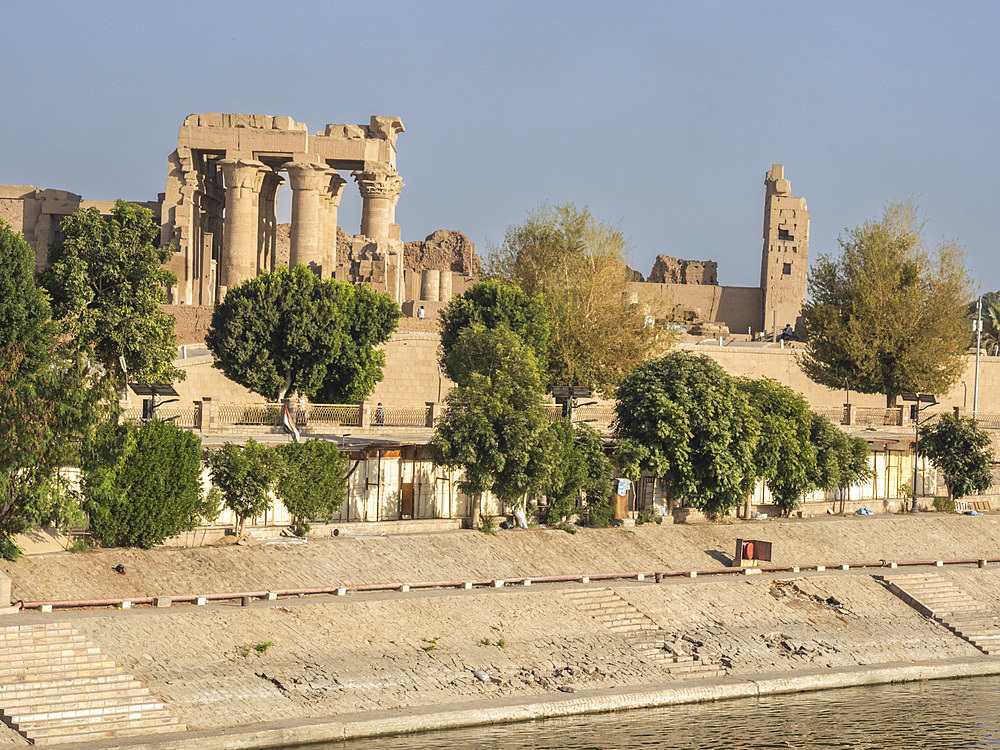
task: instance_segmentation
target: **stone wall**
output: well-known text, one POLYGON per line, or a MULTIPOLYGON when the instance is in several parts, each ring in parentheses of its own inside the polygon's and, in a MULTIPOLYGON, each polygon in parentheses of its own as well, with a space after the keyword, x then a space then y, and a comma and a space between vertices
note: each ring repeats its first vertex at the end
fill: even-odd
MULTIPOLYGON (((49 245, 63 239, 60 226, 62 220, 79 209, 96 208, 102 215, 109 216, 116 201, 94 200, 84 200, 80 195, 63 190, 39 189, 30 185, 0 185, 0 219, 8 222, 15 231, 21 233, 35 254, 36 272, 46 268, 49 245)), ((155 201, 147 202, 135 201, 139 205, 153 211, 154 221, 159 222, 160 214, 159 203, 155 201)))
POLYGON ((746 333, 748 329, 759 331, 761 289, 754 287, 741 287, 689 284, 662 284, 633 282, 629 287, 638 302, 649 307, 651 316, 669 321, 674 320, 683 321, 685 311, 693 312, 696 318, 711 322, 725 322, 733 333, 746 333))
POLYGON ((647 280, 648 283, 671 284, 713 285, 718 283, 717 263, 713 261, 704 261, 684 260, 661 254, 656 256, 654 264, 647 280))

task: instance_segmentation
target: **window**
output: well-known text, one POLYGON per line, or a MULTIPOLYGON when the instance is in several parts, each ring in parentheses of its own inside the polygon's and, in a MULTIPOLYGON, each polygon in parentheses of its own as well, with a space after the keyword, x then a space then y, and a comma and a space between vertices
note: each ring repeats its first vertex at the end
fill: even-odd
POLYGON ((779 241, 790 241, 794 240, 794 236, 789 233, 787 229, 779 228, 778 231, 778 237, 779 241))
POLYGON ((783 266, 782 275, 791 275, 792 269, 792 263, 784 263, 783 266))

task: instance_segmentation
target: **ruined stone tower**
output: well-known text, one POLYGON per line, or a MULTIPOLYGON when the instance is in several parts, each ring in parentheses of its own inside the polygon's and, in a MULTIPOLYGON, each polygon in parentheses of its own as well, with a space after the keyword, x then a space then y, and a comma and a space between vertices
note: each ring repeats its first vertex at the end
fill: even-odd
POLYGON ((809 225, 809 212, 804 198, 792 196, 789 181, 784 177, 782 164, 774 164, 765 177, 766 188, 763 225, 763 244, 761 273, 762 329, 770 334, 775 330, 779 332, 788 324, 796 326, 806 299, 807 281, 809 225))

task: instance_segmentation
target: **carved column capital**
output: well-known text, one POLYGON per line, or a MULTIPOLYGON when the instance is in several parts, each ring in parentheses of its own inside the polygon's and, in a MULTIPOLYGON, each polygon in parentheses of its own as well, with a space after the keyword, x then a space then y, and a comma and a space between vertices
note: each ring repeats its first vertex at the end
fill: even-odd
POLYGON ((239 197, 249 197, 248 193, 257 193, 260 189, 265 176, 273 171, 260 161, 244 159, 222 159, 217 163, 223 174, 227 191, 232 190, 238 191, 239 197))
POLYGON ((304 190, 320 191, 329 183, 329 175, 333 170, 325 164, 306 162, 286 162, 279 169, 288 173, 290 185, 293 191, 304 190))
POLYGON ((401 189, 404 185, 398 173, 393 169, 387 167, 368 170, 358 170, 351 173, 357 182, 361 196, 366 199, 379 199, 390 200, 394 205, 398 199, 401 189))
POLYGON ((331 207, 338 207, 346 184, 346 180, 333 170, 324 191, 324 196, 331 207))

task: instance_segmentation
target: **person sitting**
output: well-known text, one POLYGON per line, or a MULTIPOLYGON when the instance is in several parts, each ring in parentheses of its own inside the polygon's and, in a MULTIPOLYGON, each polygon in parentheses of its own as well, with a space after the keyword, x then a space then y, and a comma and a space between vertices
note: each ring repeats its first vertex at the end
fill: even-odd
POLYGON ((785 326, 782 332, 777 338, 778 341, 788 341, 795 340, 795 332, 793 328, 790 323, 785 326))
POLYGON ((419 319, 424 319, 425 317, 425 310, 423 305, 420 305, 415 316, 419 319))

